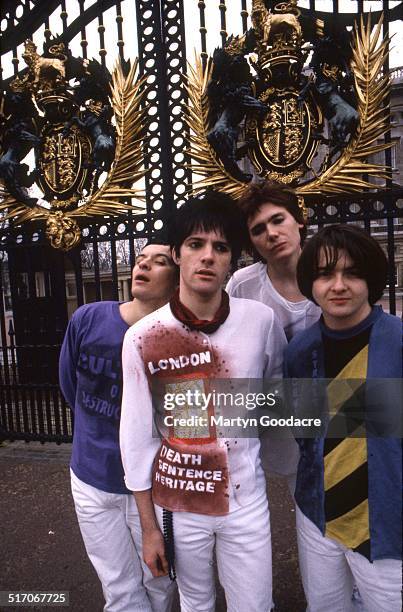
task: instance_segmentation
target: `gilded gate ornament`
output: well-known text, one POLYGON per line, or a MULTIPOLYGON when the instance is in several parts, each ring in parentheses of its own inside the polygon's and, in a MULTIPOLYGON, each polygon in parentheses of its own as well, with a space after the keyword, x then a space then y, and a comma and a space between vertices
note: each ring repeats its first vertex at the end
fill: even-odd
POLYGON ((143 176, 141 142, 145 111, 141 109, 144 92, 144 80, 136 79, 137 63, 117 63, 112 74, 95 60, 88 61, 73 57, 64 43, 51 40, 44 44, 44 53, 40 56, 34 43, 27 39, 23 56, 28 69, 12 81, 1 103, 1 120, 4 127, 0 153, 0 180, 4 197, 0 204, 2 219, 17 224, 32 220, 45 221, 47 237, 55 248, 69 250, 79 243, 81 236, 80 224, 89 217, 121 214, 130 210, 143 210, 141 190, 132 186, 143 176), (33 171, 23 161, 32 148, 35 155, 35 167, 33 171), (33 197, 31 188, 35 184, 44 195, 39 198, 33 197), (126 203, 132 198, 136 200, 136 204, 126 203))
POLYGON ((382 18, 372 32, 371 16, 362 17, 351 34, 318 20, 302 19, 296 0, 277 3, 272 11, 267 9, 263 0, 252 0, 252 28, 240 37, 230 36, 222 49, 217 48, 204 69, 200 58, 196 57, 195 67, 189 66, 188 85, 189 102, 186 110, 187 122, 190 128, 190 155, 196 163, 191 170, 202 177, 195 185, 195 191, 213 186, 237 198, 241 196, 249 181, 257 177, 278 181, 294 187, 301 198, 314 194, 328 195, 359 191, 364 187, 375 187, 364 175, 386 179, 391 174, 388 167, 367 161, 368 157, 392 145, 378 142, 388 129, 388 117, 384 104, 390 87, 389 76, 382 71, 387 53, 388 40, 382 40, 382 18))

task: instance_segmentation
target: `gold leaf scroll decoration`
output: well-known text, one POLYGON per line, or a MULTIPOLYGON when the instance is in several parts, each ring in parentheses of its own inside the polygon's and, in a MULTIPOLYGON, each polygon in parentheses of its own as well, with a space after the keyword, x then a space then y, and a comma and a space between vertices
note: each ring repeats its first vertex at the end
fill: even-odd
POLYGON ((212 187, 237 199, 241 196, 247 184, 233 178, 225 169, 222 163, 218 160, 214 151, 207 139, 209 128, 209 103, 207 93, 207 87, 210 80, 213 68, 213 63, 211 59, 204 71, 200 56, 196 55, 194 68, 188 63, 187 89, 188 95, 188 103, 184 112, 184 118, 190 129, 189 144, 189 155, 196 163, 191 165, 192 172, 203 177, 194 183, 192 191, 197 192, 208 187, 212 187))
POLYGON ((112 84, 111 88, 112 104, 116 122, 117 138, 114 162, 106 179, 98 191, 93 194, 83 205, 67 214, 72 217, 87 215, 116 215, 123 214, 129 210, 144 210, 144 204, 133 205, 121 202, 122 199, 135 198, 142 201, 145 197, 140 190, 124 185, 132 185, 144 176, 143 161, 142 138, 147 108, 140 108, 146 91, 144 78, 135 80, 138 63, 136 58, 131 67, 129 73, 125 78, 120 62, 117 62, 112 74, 112 84))
POLYGON ((359 27, 355 22, 354 35, 352 69, 354 75, 358 102, 359 124, 354 135, 350 139, 348 144, 334 164, 318 177, 297 187, 296 191, 300 195, 316 194, 330 195, 348 192, 352 193, 360 191, 364 188, 373 188, 377 186, 362 178, 363 172, 369 176, 385 179, 390 177, 391 169, 386 165, 367 162, 366 157, 383 151, 394 145, 388 143, 376 144, 376 140, 382 137, 389 129, 388 116, 384 104, 389 93, 390 81, 389 75, 384 73, 383 65, 387 56, 389 39, 381 39, 383 15, 376 26, 374 32, 371 37, 371 15, 369 14, 366 25, 362 15, 359 27))
MULTIPOLYGON (((129 74, 125 77, 120 63, 116 63, 112 76, 111 95, 116 124, 117 138, 114 162, 108 175, 100 189, 96 192, 81 206, 71 211, 64 213, 63 219, 88 216, 125 214, 128 210, 141 211, 145 209, 141 201, 144 197, 140 190, 124 185, 132 185, 144 176, 142 144, 142 136, 147 108, 140 108, 146 92, 144 78, 135 80, 138 63, 137 58, 132 64, 129 74), (136 198, 139 202, 138 206, 120 202, 123 198, 136 198)), ((40 205, 30 207, 17 201, 3 189, 0 189, 0 198, 3 197, 0 203, 0 213, 3 213, 2 221, 9 220, 18 224, 35 220, 45 220, 50 222, 49 216, 55 212, 40 205)))
POLYGON ((9 220, 17 224, 23 223, 29 221, 45 219, 47 216, 48 211, 40 206, 29 207, 23 203, 18 202, 13 196, 9 195, 6 189, 2 185, 0 192, 0 207, 1 221, 5 221, 9 220))

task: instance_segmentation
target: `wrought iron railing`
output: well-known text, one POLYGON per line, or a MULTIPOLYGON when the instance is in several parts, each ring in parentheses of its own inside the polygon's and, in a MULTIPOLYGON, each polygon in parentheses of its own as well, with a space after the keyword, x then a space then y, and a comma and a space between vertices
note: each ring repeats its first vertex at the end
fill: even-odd
MULTIPOLYGON (((61 284, 66 317, 55 324, 54 341, 17 342, 15 314, 8 306, 16 303, 16 288, 9 288, 6 273, 12 255, 21 251, 26 252, 26 266, 29 272, 30 256, 45 245, 44 227, 35 224, 25 227, 0 226, 0 438, 64 442, 72 440, 72 416, 55 380, 59 350, 67 319, 76 307, 86 302, 103 299, 128 299, 130 269, 135 260, 137 239, 148 237, 158 231, 183 198, 192 181, 186 150, 187 134, 181 111, 186 95, 183 85, 187 57, 191 62, 195 45, 205 62, 215 46, 224 42, 231 33, 236 10, 237 33, 246 32, 251 2, 247 0, 211 3, 193 0, 105 0, 89 4, 86 0, 3 1, 0 15, 7 25, 2 37, 2 68, 11 63, 13 70, 8 70, 4 83, 22 70, 19 47, 41 27, 46 39, 51 33, 51 13, 59 10, 60 26, 58 30, 67 42, 78 38, 82 57, 98 56, 101 62, 112 56, 128 57, 124 17, 131 9, 137 29, 138 49, 141 70, 148 80, 149 123, 147 127, 148 143, 144 151, 148 173, 146 179, 146 207, 143 214, 116 219, 91 220, 83 231, 83 246, 90 254, 91 262, 83 250, 78 249, 60 258, 58 270, 63 270, 56 282, 61 284), (116 31, 116 49, 105 48, 106 11, 113 9, 113 26, 116 31), (193 37, 185 43, 186 22, 194 19, 193 37), (89 40, 89 30, 95 23, 95 43, 89 40), (77 6, 76 17, 70 18, 77 6)), ((309 223, 313 231, 319 226, 335 222, 360 223, 381 241, 389 257, 389 282, 387 297, 390 313, 402 312, 401 278, 403 234, 403 191, 390 181, 388 191, 363 193, 359 196, 318 202, 311 206, 309 223), (396 279, 397 265, 401 275, 396 279)), ((385 13, 385 33, 390 22, 400 18, 402 4, 390 8, 386 0, 378 4, 385 13)), ((392 82, 400 86, 403 71, 402 67, 391 70, 392 82)), ((339 12, 338 18, 341 25, 351 25, 354 15, 339 12)), ((321 10, 321 2, 311 1, 301 12, 321 10)), ((357 8, 360 13, 366 8, 363 0, 358 0, 357 8)), ((35 280, 31 273, 30 288, 35 293, 35 280)), ((333 12, 338 13, 338 1, 333 0, 333 12)), ((37 295, 39 301, 53 296, 37 295)), ((317 13, 318 18, 324 18, 326 13, 317 13)), ((377 21, 380 11, 372 17, 377 21)), ((390 152, 385 159, 390 164, 390 152)))

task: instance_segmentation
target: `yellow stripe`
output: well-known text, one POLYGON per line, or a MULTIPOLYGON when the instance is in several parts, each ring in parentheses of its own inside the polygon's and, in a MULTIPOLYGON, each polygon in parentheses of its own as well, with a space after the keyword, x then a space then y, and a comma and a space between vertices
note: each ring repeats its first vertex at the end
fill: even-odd
POLYGON ((338 374, 336 378, 366 378, 367 365, 368 357, 368 345, 366 345, 360 352, 355 355, 338 374))
MULTIPOLYGON (((325 491, 327 491, 352 473, 367 461, 367 441, 365 437, 356 437, 352 438, 346 438, 341 442, 329 453, 324 457, 324 485, 325 491)), ((359 435, 364 436, 366 432, 361 428, 357 428, 352 435, 357 436, 359 435)))
POLYGON ((334 416, 340 409, 344 403, 348 401, 362 384, 362 380, 366 378, 367 373, 368 351, 368 344, 348 363, 328 385, 327 388, 329 411, 329 416, 334 416))
POLYGON ((341 543, 348 548, 352 549, 356 548, 365 541, 369 539, 369 524, 368 501, 367 499, 347 513, 326 523, 326 528, 325 535, 341 543))
MULTIPOLYGON (((327 491, 346 478, 361 466, 367 462, 367 442, 364 429, 361 425, 348 437, 343 440, 329 453, 324 458, 324 486, 327 491)), ((334 416, 353 395, 361 385, 367 375, 368 349, 368 344, 345 366, 327 387, 329 412, 330 417, 334 416)), ((334 539, 351 549, 355 548, 369 539, 369 529, 368 498, 360 504, 345 514, 326 523, 326 536, 334 539)))

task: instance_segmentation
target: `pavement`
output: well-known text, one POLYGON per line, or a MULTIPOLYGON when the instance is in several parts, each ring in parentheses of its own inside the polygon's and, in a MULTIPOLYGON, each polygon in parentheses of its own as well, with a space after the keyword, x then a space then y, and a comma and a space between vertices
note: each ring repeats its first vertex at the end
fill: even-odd
MULTIPOLYGON (((76 612, 102 612, 103 606, 102 591, 96 574, 87 558, 75 516, 69 485, 69 461, 71 450, 71 444, 58 445, 51 443, 23 442, 17 441, 12 443, 4 442, 0 445, 0 591, 69 591, 70 604, 66 609, 76 612)), ((306 607, 299 575, 294 523, 295 514, 286 483, 281 479, 271 479, 268 486, 271 511, 271 520, 273 551, 273 577, 276 612, 302 612, 306 607)), ((218 583, 216 612, 224 612, 226 608, 222 589, 218 583)), ((27 606, 24 610, 43 611, 45 607, 27 606)), ((0 607, 0 612, 18 608, 12 607, 0 607)), ((180 612, 180 607, 177 601, 173 612, 180 612)))

